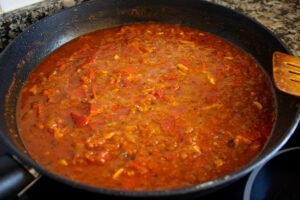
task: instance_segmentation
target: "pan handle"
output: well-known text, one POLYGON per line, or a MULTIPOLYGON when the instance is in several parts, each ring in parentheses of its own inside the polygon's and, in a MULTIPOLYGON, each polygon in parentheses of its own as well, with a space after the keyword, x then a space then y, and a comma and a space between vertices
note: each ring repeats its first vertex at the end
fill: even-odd
POLYGON ((39 175, 35 175, 28 170, 23 166, 15 159, 9 155, 4 155, 0 157, 0 200, 5 199, 11 199, 17 196, 19 196, 25 191, 33 184, 39 179, 39 175))

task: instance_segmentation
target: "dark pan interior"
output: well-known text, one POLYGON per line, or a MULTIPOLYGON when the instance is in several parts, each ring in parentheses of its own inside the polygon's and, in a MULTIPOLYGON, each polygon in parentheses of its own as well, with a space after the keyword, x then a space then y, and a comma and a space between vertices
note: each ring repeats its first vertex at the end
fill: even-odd
MULTIPOLYGON (((19 91, 22 85, 27 78, 29 74, 40 61, 55 49, 76 37, 80 35, 100 29, 116 26, 128 23, 150 22, 171 23, 180 24, 200 29, 217 35, 233 43, 243 49, 254 57, 263 67, 272 79, 272 53, 275 51, 287 52, 286 48, 268 31, 258 24, 246 17, 230 10, 203 1, 195 0, 107 0, 97 1, 95 0, 84 3, 79 6, 69 9, 42 20, 20 35, 2 54, 0 60, 0 134, 11 152, 19 157, 26 163, 32 165, 45 173, 43 169, 33 163, 26 154, 19 152, 26 152, 17 133, 15 118, 15 108, 19 91)), ((272 136, 260 156, 252 163, 243 169, 225 178, 217 180, 207 185, 201 185, 185 189, 175 191, 171 194, 181 194, 198 190, 207 190, 238 178, 250 171, 257 164, 280 148, 291 135, 294 130, 299 119, 299 114, 297 104, 297 98, 280 92, 275 90, 277 99, 278 117, 272 136)), ((164 194, 169 195, 168 190, 160 193, 156 193, 146 192, 141 195, 159 195, 164 194)), ((138 193, 130 192, 118 192, 122 194, 136 195, 138 193)), ((94 191, 106 192, 110 190, 90 189, 94 191)))

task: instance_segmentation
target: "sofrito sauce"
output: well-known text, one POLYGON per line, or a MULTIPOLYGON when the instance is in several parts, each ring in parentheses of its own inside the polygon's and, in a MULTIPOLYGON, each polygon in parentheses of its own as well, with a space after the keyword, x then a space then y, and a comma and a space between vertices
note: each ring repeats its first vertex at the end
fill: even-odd
POLYGON ((48 170, 75 181, 106 188, 128 190, 147 190, 170 189, 198 184, 224 176, 246 165, 258 155, 271 132, 275 118, 274 98, 268 79, 254 59, 237 47, 213 35, 197 30, 177 25, 149 24, 137 24, 101 30, 78 37, 50 54, 30 75, 21 92, 17 110, 17 120, 19 132, 31 157, 48 170))

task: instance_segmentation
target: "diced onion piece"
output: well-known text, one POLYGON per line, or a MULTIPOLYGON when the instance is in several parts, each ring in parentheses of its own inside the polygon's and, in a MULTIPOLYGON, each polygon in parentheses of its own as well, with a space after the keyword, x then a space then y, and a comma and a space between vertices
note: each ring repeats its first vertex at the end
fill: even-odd
POLYGON ((260 110, 264 109, 263 108, 262 104, 257 101, 253 101, 253 104, 260 110))
POLYGON ((222 162, 224 161, 220 159, 216 159, 214 162, 217 167, 218 167, 222 166, 224 162, 222 162))
POLYGON ((215 80, 212 76, 208 74, 207 77, 209 81, 212 85, 215 85, 216 84, 215 80))
POLYGON ((201 153, 201 151, 199 147, 200 146, 194 145, 192 146, 193 150, 194 150, 198 153, 201 153))
POLYGON ((131 170, 126 173, 128 174, 126 175, 131 176, 135 174, 135 171, 131 170))
POLYGON ((243 136, 239 135, 237 135, 234 140, 235 144, 239 145, 241 142, 248 144, 250 144, 252 141, 249 139, 243 136))
POLYGON ((219 103, 216 103, 214 104, 202 107, 201 109, 204 110, 218 109, 223 107, 223 105, 219 103))
POLYGON ((62 136, 63 138, 63 132, 57 128, 54 128, 53 131, 54 131, 53 135, 54 133, 54 138, 57 139, 61 138, 62 136))
POLYGON ((186 40, 180 40, 180 43, 192 46, 196 45, 195 44, 194 42, 186 40))
POLYGON ((32 94, 36 95, 37 93, 37 85, 35 85, 29 90, 32 94))
POLYGON ((185 131, 186 134, 192 133, 194 129, 191 127, 187 127, 185 131))
POLYGON ((115 60, 119 60, 120 58, 120 56, 116 54, 114 57, 115 60))
POLYGON ((117 170, 113 175, 113 179, 116 179, 123 173, 124 169, 125 168, 121 168, 117 170))
POLYGON ((117 133, 113 132, 108 133, 105 137, 105 139, 110 139, 117 133))
POLYGON ((177 66, 181 71, 185 71, 184 72, 189 70, 189 68, 184 65, 180 63, 178 63, 177 66))
POLYGON ((68 166, 68 162, 66 160, 62 159, 58 161, 60 162, 59 163, 64 166, 68 166))

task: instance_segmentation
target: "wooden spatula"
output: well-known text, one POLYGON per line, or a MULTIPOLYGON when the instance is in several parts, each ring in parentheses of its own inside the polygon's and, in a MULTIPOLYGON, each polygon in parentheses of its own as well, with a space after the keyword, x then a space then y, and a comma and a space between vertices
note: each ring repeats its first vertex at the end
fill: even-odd
POLYGON ((299 58, 292 56, 279 52, 274 52, 273 57, 273 73, 275 84, 278 89, 282 91, 296 96, 300 96, 300 58, 299 58))

